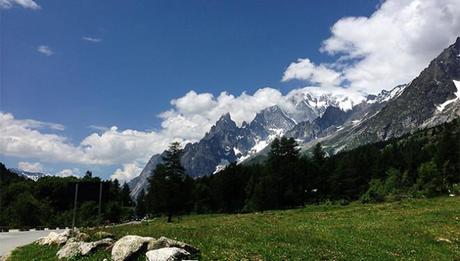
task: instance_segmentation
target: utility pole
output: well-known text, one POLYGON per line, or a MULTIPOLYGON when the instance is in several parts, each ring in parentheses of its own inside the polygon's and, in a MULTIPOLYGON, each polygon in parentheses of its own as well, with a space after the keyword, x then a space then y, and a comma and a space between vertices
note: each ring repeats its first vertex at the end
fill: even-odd
POLYGON ((76 216, 77 208, 78 191, 78 183, 77 181, 75 188, 74 206, 74 207, 72 223, 72 231, 75 227, 76 216))
POLYGON ((98 221, 100 226, 102 220, 101 216, 101 212, 102 198, 102 189, 103 185, 101 180, 100 184, 99 197, 98 215, 98 221))

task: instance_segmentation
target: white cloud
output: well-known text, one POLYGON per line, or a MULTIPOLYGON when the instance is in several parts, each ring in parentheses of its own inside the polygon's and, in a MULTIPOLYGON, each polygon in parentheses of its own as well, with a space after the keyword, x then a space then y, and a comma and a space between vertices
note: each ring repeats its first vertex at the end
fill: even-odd
POLYGON ((132 163, 128 164, 123 164, 123 169, 117 168, 116 170, 111 177, 112 180, 117 179, 122 183, 127 182, 139 175, 139 174, 142 170, 142 166, 141 168, 137 163, 132 163))
POLYGON ((49 126, 54 126, 54 124, 46 123, 33 120, 23 120, 15 119, 12 114, 0 112, 0 154, 8 155, 26 158, 34 158, 42 161, 55 162, 60 161, 78 163, 100 163, 100 161, 88 158, 82 150, 76 147, 69 142, 66 137, 57 134, 45 132, 49 126))
POLYGON ((109 130, 111 128, 109 128, 105 126, 95 125, 91 125, 87 127, 89 128, 97 131, 101 131, 104 132, 109 130))
POLYGON ((19 169, 30 172, 43 172, 44 170, 43 165, 39 162, 29 163, 31 162, 18 162, 18 169, 19 169))
POLYGON ((84 36, 83 35, 82 40, 94 43, 98 43, 102 41, 102 39, 101 38, 97 38, 88 36, 84 36))
POLYGON ((54 54, 54 53, 49 46, 43 45, 41 45, 37 47, 37 51, 47 56, 50 56, 54 54))
MULTIPOLYGON (((309 90, 333 92, 351 98, 343 102, 347 107, 363 97, 355 91, 376 92, 411 80, 444 48, 454 41, 460 30, 460 16, 455 15, 460 12, 460 1, 449 0, 399 1, 390 0, 384 3, 369 17, 350 17, 339 20, 332 28, 332 36, 323 43, 322 51, 337 58, 336 62, 329 64, 315 64, 308 59, 299 59, 288 67, 283 77, 284 81, 295 79, 305 80, 322 86, 309 90), (329 87, 339 85, 350 85, 349 89, 329 87)), ((77 144, 73 144, 62 134, 51 133, 47 130, 61 131, 65 129, 63 125, 32 120, 15 119, 12 114, 0 112, 0 153, 5 155, 35 159, 45 162, 63 162, 81 164, 115 165, 120 166, 111 177, 127 180, 135 176, 151 155, 162 152, 173 141, 191 142, 199 140, 222 115, 229 112, 239 126, 244 121, 251 121, 260 110, 273 105, 279 105, 288 111, 293 110, 296 97, 302 97, 304 89, 293 90, 286 95, 275 89, 269 87, 260 89, 253 94, 243 93, 238 96, 223 92, 218 95, 190 91, 182 97, 171 101, 172 108, 158 115, 162 121, 160 129, 155 131, 121 130, 115 126, 108 129, 92 126, 98 131, 90 134, 77 144)))
MULTIPOLYGON (((399 84, 407 83, 417 76, 423 68, 446 47, 455 41, 460 32, 460 1, 456 0, 388 0, 381 4, 375 12, 369 17, 345 17, 336 22, 331 29, 332 36, 325 40, 321 48, 321 52, 338 57, 337 61, 328 66, 339 69, 344 81, 352 88, 370 93, 374 93, 384 89, 389 89, 399 84)), ((316 72, 318 67, 313 66, 313 68, 294 78, 308 78, 305 80, 312 80, 308 76, 311 71, 316 72)), ((289 71, 289 67, 285 74, 289 71)))
POLYGON ((57 176, 64 177, 68 177, 72 176, 77 177, 80 175, 80 170, 78 168, 74 168, 72 169, 64 169, 55 174, 57 176))
POLYGON ((162 120, 161 129, 156 131, 141 131, 129 129, 121 130, 114 126, 106 130, 99 128, 99 133, 93 133, 84 138, 79 144, 72 144, 65 136, 49 132, 49 130, 63 130, 64 126, 58 124, 26 119, 17 119, 10 113, 0 113, 0 153, 7 155, 25 158, 33 158, 45 162, 62 162, 84 164, 100 164, 104 165, 136 163, 145 163, 151 155, 162 152, 173 141, 190 142, 199 140, 223 114, 230 112, 234 120, 240 125, 243 121, 251 121, 257 112, 269 106, 286 103, 286 98, 278 90, 270 88, 263 88, 251 95, 243 92, 239 97, 224 92, 217 96, 207 93, 199 94, 193 91, 178 99, 171 101, 173 108, 159 115, 162 120))
POLYGON ((321 86, 338 86, 343 81, 341 74, 333 69, 324 64, 316 65, 307 58, 305 59, 299 59, 295 62, 291 63, 284 73, 282 81, 287 81, 295 79, 300 80, 304 80, 309 82, 313 84, 318 84, 321 86))
POLYGON ((106 165, 128 163, 135 161, 145 162, 151 155, 162 151, 172 140, 162 134, 153 131, 147 132, 132 130, 127 130, 119 131, 117 127, 113 127, 108 130, 101 133, 92 133, 85 138, 77 145, 72 144, 65 136, 54 133, 49 133, 50 127, 56 127, 56 124, 49 123, 32 120, 27 120, 15 119, 12 114, 0 112, 0 154, 24 158, 30 158, 37 159, 43 162, 61 162, 83 164, 89 164, 106 165))
POLYGON ((37 10, 41 8, 35 1, 31 0, 0 0, 0 9, 9 9, 16 5, 18 5, 24 8, 30 9, 37 10))
MULTIPOLYGON (((68 138, 55 130, 65 130, 63 125, 27 119, 16 119, 12 114, 0 112, 0 153, 5 155, 37 160, 50 163, 68 163, 88 165, 113 165, 124 166, 116 170, 113 176, 121 180, 127 180, 140 173, 140 166, 144 165, 153 154, 160 153, 173 141, 179 141, 183 143, 198 141, 224 113, 229 112, 237 124, 241 125, 243 121, 250 122, 260 110, 273 105, 278 105, 291 112, 294 108, 297 101, 293 96, 300 97, 306 89, 296 89, 285 95, 275 89, 266 87, 258 90, 253 94, 243 93, 238 96, 223 92, 216 96, 209 93, 198 93, 191 91, 182 97, 171 101, 172 108, 158 116, 162 119, 161 129, 152 131, 142 131, 129 129, 121 130, 114 126, 108 129, 97 126, 91 126, 98 131, 88 135, 77 144, 71 143, 68 138)), ((330 88, 308 88, 312 93, 329 92, 340 94, 344 89, 330 88)))

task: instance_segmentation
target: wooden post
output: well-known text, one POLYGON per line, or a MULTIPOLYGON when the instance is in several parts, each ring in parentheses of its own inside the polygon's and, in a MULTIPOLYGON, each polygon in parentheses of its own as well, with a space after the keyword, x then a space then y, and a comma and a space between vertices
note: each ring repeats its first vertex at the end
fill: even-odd
POLYGON ((74 206, 74 207, 72 223, 72 231, 75 227, 76 217, 77 207, 78 191, 78 183, 77 181, 75 188, 74 206))

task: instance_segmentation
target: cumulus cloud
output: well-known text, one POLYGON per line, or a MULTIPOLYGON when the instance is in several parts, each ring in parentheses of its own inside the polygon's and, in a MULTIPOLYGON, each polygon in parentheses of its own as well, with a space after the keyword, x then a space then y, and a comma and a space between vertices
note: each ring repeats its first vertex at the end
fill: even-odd
MULTIPOLYGON (((198 141, 222 115, 229 112, 237 124, 241 125, 244 121, 250 122, 260 110, 273 105, 278 105, 289 112, 295 109, 296 97, 300 99, 307 89, 294 90, 284 96, 279 90, 267 87, 257 90, 254 94, 243 93, 238 96, 223 92, 216 96, 210 93, 198 93, 191 91, 179 98, 171 101, 172 108, 158 115, 162 121, 160 130, 144 131, 128 129, 122 130, 115 126, 108 128, 97 126, 89 127, 98 130, 84 138, 77 144, 71 143, 68 138, 58 131, 66 129, 59 124, 27 119, 16 119, 12 114, 0 112, 0 153, 6 155, 27 158, 32 158, 44 162, 61 162, 88 165, 117 165, 123 167, 116 170, 112 177, 125 181, 140 173, 141 168, 153 154, 160 153, 173 141, 185 143, 198 141)), ((345 90, 336 88, 308 88, 309 93, 321 93, 326 91, 339 94, 345 90)), ((353 98, 348 102, 354 102, 353 98)))
POLYGON ((0 112, 0 153, 12 156, 37 159, 46 162, 62 162, 84 164, 124 164, 145 163, 151 155, 162 152, 170 142, 177 140, 184 143, 197 141, 205 134, 221 115, 230 112, 234 120, 240 125, 243 121, 251 121, 257 112, 269 106, 286 103, 286 98, 278 90, 271 88, 263 88, 251 95, 246 93, 237 96, 224 92, 217 96, 207 93, 197 93, 192 91, 180 98, 171 101, 173 108, 158 115, 162 120, 161 129, 154 131, 142 131, 129 129, 119 130, 115 125, 109 129, 98 128, 98 132, 91 133, 78 144, 72 144, 66 136, 51 132, 49 130, 65 130, 63 125, 27 119, 16 119, 12 114, 0 112))
POLYGON ((94 43, 98 43, 102 41, 102 39, 101 38, 97 38, 88 36, 84 36, 83 35, 82 40, 94 43))
POLYGON ((80 170, 78 168, 75 168, 71 169, 64 169, 60 171, 55 174, 57 176, 64 177, 68 177, 72 176, 77 177, 80 175, 80 170))
POLYGON ((4 113, 0 112, 0 154, 8 155, 26 158, 33 158, 51 162, 59 161, 77 163, 98 163, 101 161, 91 159, 86 156, 83 150, 71 144, 66 137, 53 133, 48 133, 46 127, 55 126, 59 126, 59 130, 63 128, 62 126, 49 123, 41 122, 34 120, 23 120, 15 119, 13 115, 9 113, 4 113))
POLYGON ((317 84, 321 86, 339 86, 343 79, 340 73, 331 68, 327 65, 322 64, 316 65, 308 59, 299 59, 295 62, 291 63, 284 73, 282 81, 287 81, 295 79, 308 81, 312 84, 317 84))
POLYGON ((39 162, 30 163, 32 162, 27 162, 21 161, 23 162, 18 162, 18 169, 19 169, 30 172, 43 172, 44 170, 43 165, 39 162))
POLYGON ((43 45, 41 45, 37 47, 37 51, 47 56, 50 56, 54 54, 54 53, 49 46, 43 45))
POLYGON ((20 6, 24 8, 30 9, 37 10, 41 8, 35 1, 31 0, 0 0, 0 9, 9 9, 16 5, 20 6))
POLYGON ((129 164, 123 164, 123 168, 117 168, 116 170, 111 177, 112 180, 116 179, 120 181, 122 183, 127 182, 139 175, 139 174, 142 170, 142 166, 141 168, 137 163, 131 163, 129 164))
MULTIPOLYGON (((374 93, 384 89, 389 89, 399 84, 406 83, 415 78, 428 63, 450 44, 454 42, 460 31, 460 1, 456 0, 387 0, 381 4, 370 17, 345 17, 336 22, 331 29, 331 36, 323 42, 320 50, 324 53, 337 57, 336 62, 323 66, 328 67, 338 68, 343 80, 342 85, 358 90, 370 93, 374 93)), ((289 66, 284 75, 292 75, 286 79, 302 79, 311 81, 319 67, 311 65, 305 59, 296 62, 294 67, 289 66)), ((332 76, 335 72, 330 72, 332 76)))

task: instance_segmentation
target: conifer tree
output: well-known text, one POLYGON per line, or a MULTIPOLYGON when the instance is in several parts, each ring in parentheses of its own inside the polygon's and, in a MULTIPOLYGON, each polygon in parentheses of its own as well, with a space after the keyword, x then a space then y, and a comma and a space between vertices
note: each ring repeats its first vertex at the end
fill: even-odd
POLYGON ((163 159, 163 163, 158 165, 154 171, 149 181, 149 191, 147 197, 150 208, 149 211, 155 214, 165 214, 168 218, 168 222, 172 222, 172 217, 185 209, 190 192, 187 186, 188 182, 185 174, 185 170, 180 161, 182 150, 178 142, 172 142, 163 159))

